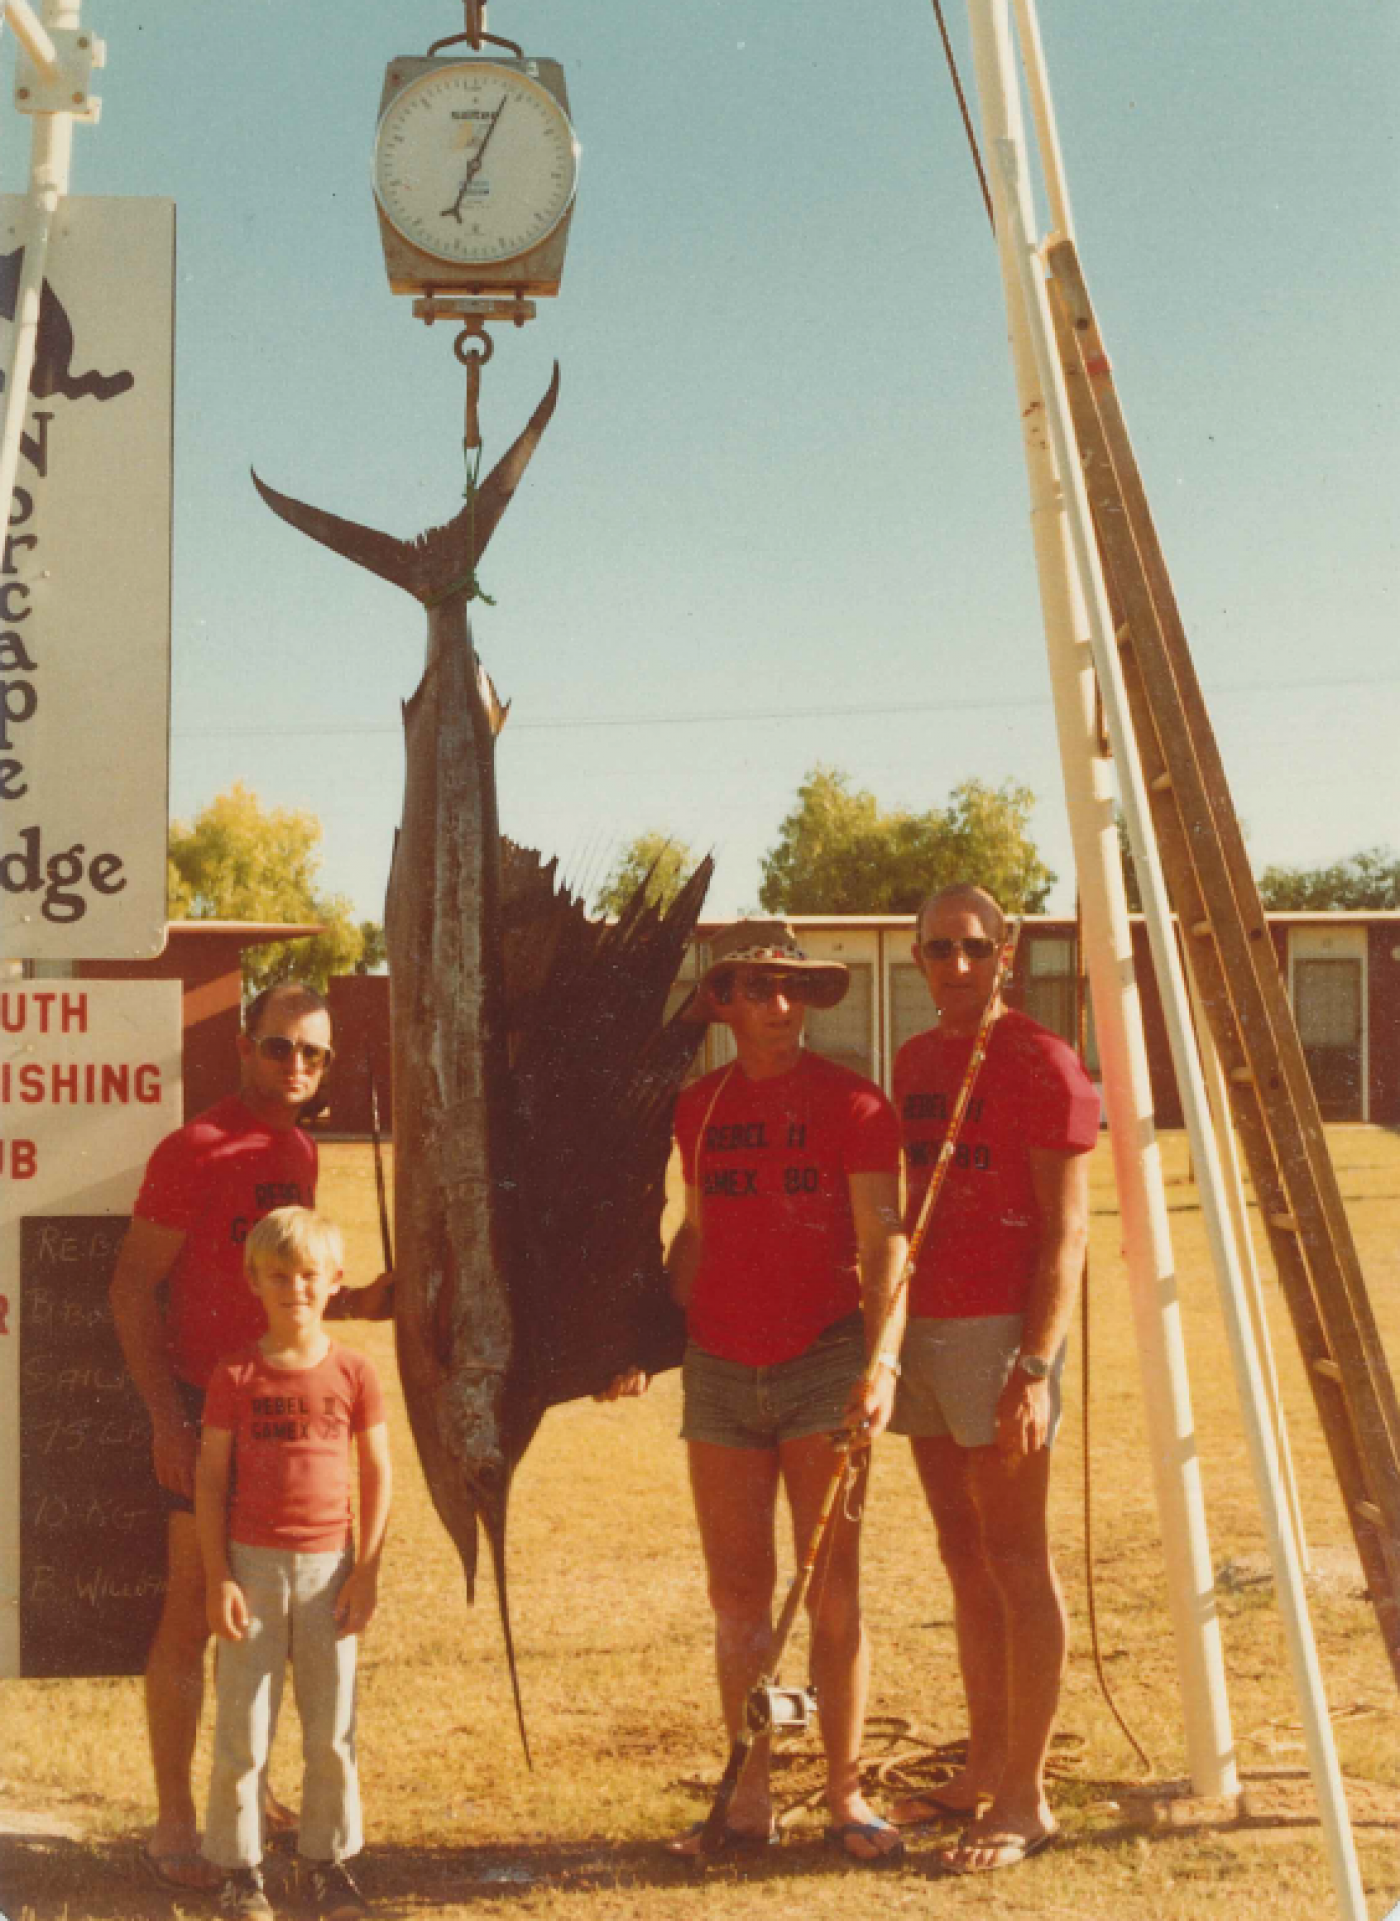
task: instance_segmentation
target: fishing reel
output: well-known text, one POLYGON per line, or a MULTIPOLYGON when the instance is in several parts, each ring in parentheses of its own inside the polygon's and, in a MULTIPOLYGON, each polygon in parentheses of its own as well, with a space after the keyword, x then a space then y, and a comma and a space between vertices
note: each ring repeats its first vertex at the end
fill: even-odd
POLYGON ((812 1687, 788 1687, 760 1683, 751 1690, 747 1698, 745 1712, 747 1729, 755 1738, 772 1734, 800 1734, 806 1732, 817 1709, 816 1693, 812 1687))

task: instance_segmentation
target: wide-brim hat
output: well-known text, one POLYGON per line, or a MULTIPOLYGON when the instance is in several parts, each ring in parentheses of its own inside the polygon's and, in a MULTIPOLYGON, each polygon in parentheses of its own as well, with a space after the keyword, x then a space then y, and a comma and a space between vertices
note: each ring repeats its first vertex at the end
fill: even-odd
POLYGON ((745 919, 718 932, 709 941, 710 959, 697 990, 702 999, 708 999, 713 986, 740 966, 755 966, 799 973, 807 983, 807 1003, 821 1009, 833 1008, 845 997, 849 984, 849 971, 843 962, 810 957, 799 947, 794 930, 787 922, 779 920, 745 919))

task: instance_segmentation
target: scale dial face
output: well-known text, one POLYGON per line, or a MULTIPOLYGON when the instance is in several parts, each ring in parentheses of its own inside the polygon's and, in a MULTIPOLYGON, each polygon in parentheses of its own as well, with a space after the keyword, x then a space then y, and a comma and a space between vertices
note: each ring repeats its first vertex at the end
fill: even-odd
POLYGON ((374 156, 374 189, 385 216, 410 245, 440 260, 465 264, 488 264, 511 259, 536 247, 555 230, 572 205, 577 181, 578 145, 565 111, 546 88, 519 71, 485 62, 461 62, 419 76, 394 97, 381 115, 374 156))

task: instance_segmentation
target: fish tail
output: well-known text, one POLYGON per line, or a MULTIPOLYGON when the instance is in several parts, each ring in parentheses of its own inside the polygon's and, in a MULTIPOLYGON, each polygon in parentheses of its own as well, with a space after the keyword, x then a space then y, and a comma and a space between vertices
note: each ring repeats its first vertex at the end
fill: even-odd
POLYGON ((556 363, 550 385, 525 428, 468 503, 451 521, 410 540, 402 540, 282 494, 253 474, 254 485, 269 508, 294 528, 408 593, 430 607, 469 593, 474 586, 476 565, 506 509, 553 412, 559 389, 559 371, 556 363))
POLYGON ((490 1547, 504 1644, 521 1742, 527 1767, 533 1771, 533 1763, 525 1720, 509 1611, 505 1547, 504 1515, 492 1522, 484 1511, 479 1518, 490 1547))

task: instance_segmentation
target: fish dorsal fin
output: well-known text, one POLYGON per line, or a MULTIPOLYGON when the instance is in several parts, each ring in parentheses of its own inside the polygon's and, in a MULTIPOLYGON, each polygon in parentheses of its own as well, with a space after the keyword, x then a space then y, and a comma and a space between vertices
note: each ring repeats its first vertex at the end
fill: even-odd
POLYGON ((512 1053, 530 1022, 563 941, 577 939, 580 927, 587 924, 583 906, 557 879, 558 860, 544 861, 540 855, 503 837, 501 843, 502 881, 502 938, 507 1027, 512 1053))
POLYGON ((634 1363, 650 1371, 677 1362, 684 1327, 670 1302, 661 1268, 660 1227, 674 1098, 705 1029, 678 1009, 667 1019, 685 949, 695 927, 712 866, 705 860, 666 909, 647 904, 645 880, 615 921, 591 919, 565 894, 553 906, 549 960, 533 953, 537 985, 517 1009, 511 1084, 517 1141, 526 1145, 513 1162, 525 1254, 518 1282, 512 1281, 512 1307, 522 1346, 522 1384, 536 1408, 602 1390, 615 1375, 634 1363))

